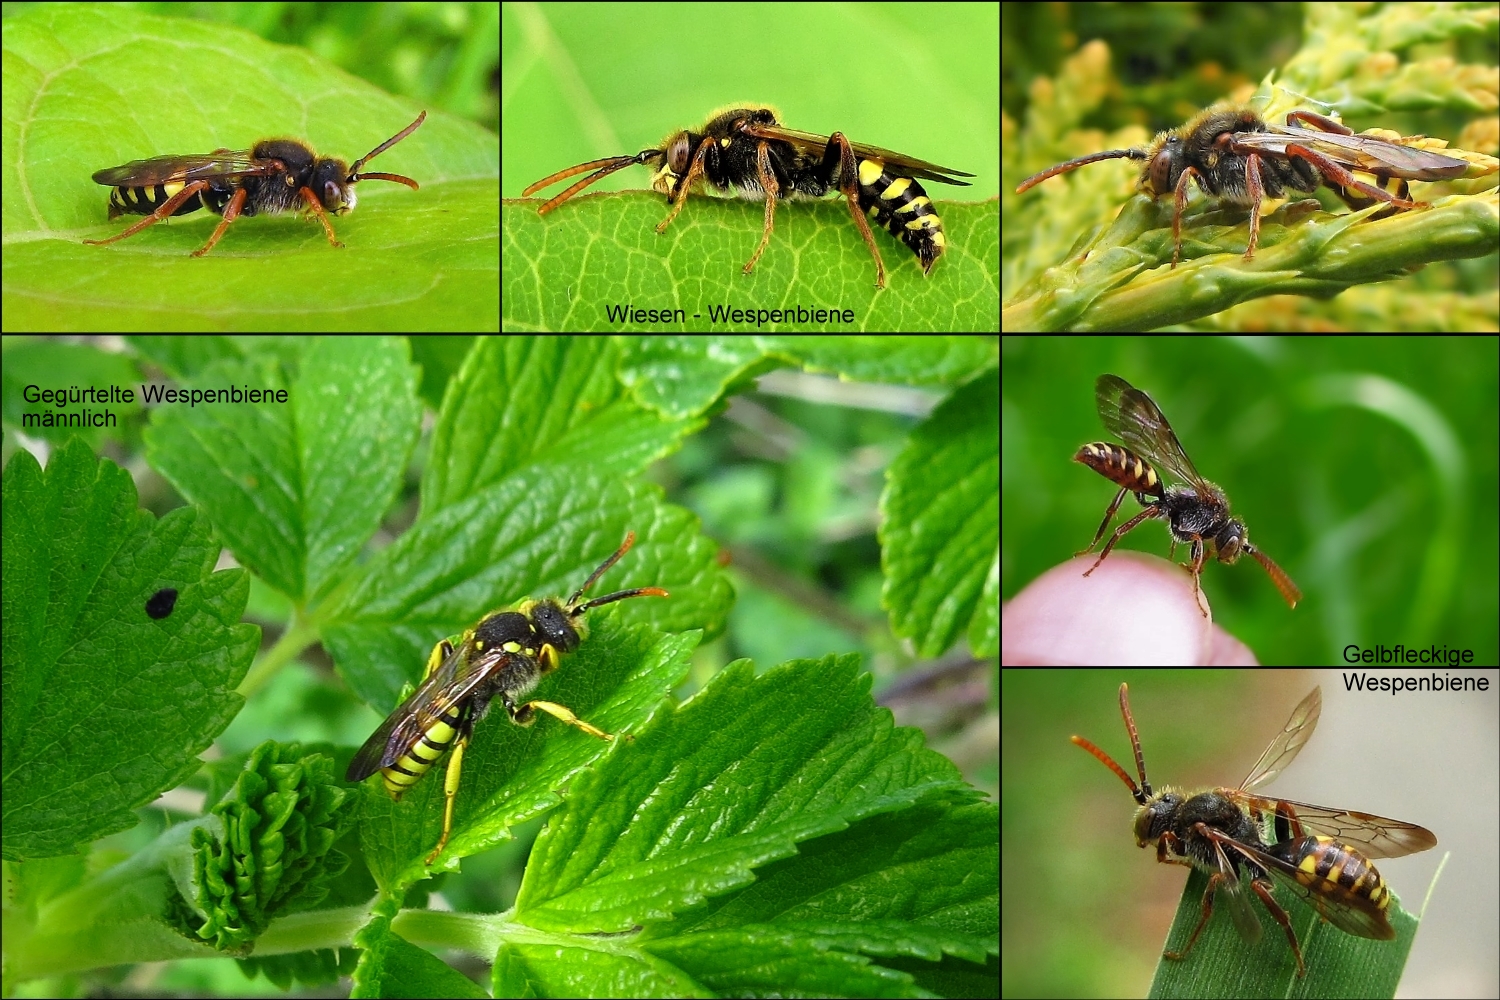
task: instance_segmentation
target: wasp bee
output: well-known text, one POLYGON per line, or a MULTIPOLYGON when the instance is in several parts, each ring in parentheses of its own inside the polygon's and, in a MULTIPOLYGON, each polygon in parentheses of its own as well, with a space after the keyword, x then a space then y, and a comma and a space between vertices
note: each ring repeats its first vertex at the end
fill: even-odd
POLYGON ((538 709, 594 737, 609 741, 615 737, 578 718, 569 708, 541 699, 518 703, 546 675, 557 668, 561 655, 575 651, 587 635, 585 613, 593 608, 632 597, 670 595, 659 587, 634 588, 583 601, 583 594, 634 545, 633 531, 617 551, 598 567, 565 603, 555 598, 523 601, 513 609, 490 612, 472 629, 439 641, 432 651, 421 683, 361 746, 346 771, 346 781, 359 782, 379 771, 387 793, 397 801, 452 747, 445 783, 445 807, 441 838, 425 862, 430 866, 449 841, 464 752, 476 723, 487 715, 493 699, 499 698, 513 724, 530 726, 538 709))
POLYGON ((661 165, 651 180, 653 189, 667 196, 671 205, 668 215, 655 229, 662 234, 684 205, 689 190, 701 189, 704 182, 723 192, 737 192, 741 198, 765 202, 764 228, 760 244, 742 271, 748 275, 769 243, 777 199, 820 198, 834 189, 845 196, 855 222, 877 265, 877 288, 886 287, 883 261, 865 218, 865 212, 903 241, 928 274, 947 246, 941 220, 917 178, 958 186, 970 186, 953 177, 974 175, 881 148, 849 141, 839 132, 826 136, 782 127, 773 109, 735 108, 714 115, 700 131, 681 130, 668 137, 660 147, 584 163, 553 174, 525 188, 525 197, 558 181, 592 170, 592 174, 541 205, 538 214, 546 214, 587 186, 623 167, 657 161, 661 165))
POLYGON ((87 245, 105 245, 131 236, 159 221, 205 208, 223 217, 206 244, 191 254, 198 258, 208 253, 238 216, 279 215, 301 208, 318 217, 332 246, 342 248, 325 213, 342 215, 356 208, 355 183, 373 179, 397 182, 418 190, 418 182, 402 175, 375 172, 359 173, 364 164, 414 131, 426 119, 424 110, 413 123, 347 168, 341 159, 317 156, 307 144, 295 139, 264 139, 249 150, 220 149, 204 155, 168 155, 138 160, 92 174, 94 182, 111 187, 109 220, 128 213, 148 216, 116 235, 103 240, 84 240, 87 245))
POLYGON ((1018 195, 1049 178, 1087 164, 1117 157, 1146 161, 1139 180, 1140 191, 1155 200, 1174 193, 1172 268, 1181 256, 1181 219, 1185 210, 1190 177, 1205 194, 1250 209, 1249 236, 1244 258, 1252 259, 1258 242, 1261 203, 1266 197, 1279 198, 1287 191, 1310 193, 1327 184, 1354 208, 1379 200, 1399 210, 1429 207, 1405 197, 1405 180, 1434 181, 1462 177, 1470 167, 1464 160, 1366 135, 1359 135, 1331 118, 1305 111, 1288 112, 1285 125, 1268 124, 1250 108, 1209 108, 1179 128, 1159 133, 1148 148, 1110 150, 1067 161, 1027 178, 1016 189, 1018 195), (1399 179, 1402 183, 1400 193, 1393 193, 1355 179, 1352 169, 1367 173, 1384 182, 1399 179), (1294 125, 1297 120, 1317 126, 1311 129, 1294 125))
POLYGON ((1117 376, 1105 374, 1096 381, 1096 403, 1104 427, 1127 442, 1129 449, 1102 441, 1083 445, 1073 458, 1121 486, 1086 552, 1098 543, 1128 491, 1146 508, 1117 529, 1086 576, 1099 566, 1122 536, 1147 519, 1166 519, 1172 541, 1169 559, 1174 557, 1176 543, 1190 544, 1192 563, 1188 567, 1193 577, 1195 600, 1199 594, 1199 579, 1205 557, 1216 549, 1219 562, 1234 564, 1244 551, 1261 564, 1290 606, 1295 608, 1302 593, 1276 563, 1249 542, 1244 521, 1229 516, 1229 503, 1222 489, 1199 476, 1161 410, 1148 395, 1117 376), (1152 463, 1188 485, 1164 487, 1152 463))
POLYGON ((1321 711, 1320 687, 1306 696, 1239 786, 1189 794, 1167 785, 1154 792, 1147 778, 1140 742, 1128 701, 1128 685, 1120 685, 1120 706, 1135 756, 1140 786, 1113 760, 1089 740, 1075 735, 1070 740, 1096 757, 1124 781, 1140 807, 1133 822, 1138 847, 1155 842, 1158 862, 1196 867, 1210 875, 1199 922, 1181 952, 1164 951, 1166 959, 1185 959, 1212 914, 1216 890, 1224 902, 1241 937, 1252 944, 1260 940, 1261 926, 1248 900, 1240 874, 1249 873, 1249 886, 1284 931, 1297 963, 1299 977, 1306 974, 1302 954, 1287 913, 1272 897, 1273 882, 1285 885, 1332 925, 1355 936, 1388 941, 1397 936, 1387 917, 1392 895, 1368 858, 1400 857, 1435 847, 1437 837, 1421 826, 1364 813, 1254 794, 1251 790, 1270 781, 1290 764, 1312 735, 1321 711))

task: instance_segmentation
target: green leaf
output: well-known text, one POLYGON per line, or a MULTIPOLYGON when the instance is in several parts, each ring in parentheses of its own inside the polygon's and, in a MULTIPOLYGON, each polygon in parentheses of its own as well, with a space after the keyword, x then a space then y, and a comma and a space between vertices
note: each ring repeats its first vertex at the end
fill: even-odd
POLYGON ((960 634, 967 631, 976 655, 992 654, 997 650, 998 606, 986 598, 986 582, 998 579, 999 543, 999 370, 992 370, 953 392, 913 434, 911 442, 890 469, 881 507, 886 516, 881 532, 886 574, 883 602, 891 611, 893 632, 911 639, 922 655, 936 657, 948 650, 960 634))
MULTIPOLYGON (((1241 939, 1222 906, 1218 906, 1190 953, 1182 960, 1161 959, 1149 995, 1153 997, 1239 997, 1338 996, 1391 997, 1395 993, 1418 926, 1416 917, 1399 909, 1399 900, 1394 900, 1389 918, 1398 935, 1394 941, 1381 941, 1353 936, 1328 924, 1284 886, 1276 885, 1274 898, 1288 913, 1303 953, 1307 976, 1298 978, 1296 962, 1284 933, 1253 893, 1249 900, 1263 927, 1260 941, 1252 946, 1241 939)), ((1195 868, 1188 880, 1164 950, 1181 950, 1201 918, 1201 903, 1209 876, 1195 868)))
POLYGON ((45 471, 24 448, 13 453, 4 474, 4 855, 10 861, 67 855, 99 837, 137 825, 136 810, 198 770, 200 754, 220 735, 244 702, 235 691, 258 645, 259 628, 239 623, 250 587, 244 569, 212 571, 220 548, 200 510, 183 506, 159 520, 140 508, 131 475, 75 439, 53 454, 45 471), (180 593, 170 614, 156 619, 145 610, 149 597, 169 585, 180 593))
MULTIPOLYGON (((819 319, 811 310, 853 310, 853 328, 980 331, 998 329, 998 202, 937 201, 950 247, 926 275, 911 251, 882 227, 870 227, 887 273, 887 288, 877 291, 875 263, 843 200, 778 202, 771 239, 750 275, 742 272, 762 239, 764 203, 693 194, 663 234, 655 230, 669 212, 665 199, 657 194, 625 193, 575 197, 543 217, 536 212, 541 199, 506 200, 503 205, 506 246, 506 323, 513 329, 701 330, 713 326, 848 330, 852 325, 840 316, 819 319), (804 310, 777 317, 715 315, 714 310, 804 310), (668 310, 656 318, 617 311, 624 309, 668 310)), ((928 194, 942 200, 947 191, 932 183, 928 194)))
POLYGON ((6 22, 6 94, 23 113, 6 116, 7 191, 27 190, 27 197, 6 199, 5 318, 10 328, 150 330, 320 329, 487 330, 498 325, 496 204, 499 148, 494 135, 430 109, 423 126, 372 161, 371 170, 411 176, 422 188, 371 180, 358 185, 358 209, 329 220, 344 248, 332 247, 317 220, 289 215, 240 217, 205 258, 191 258, 221 220, 205 211, 166 220, 107 247, 82 244, 120 233, 139 217, 107 220, 108 189, 91 180, 93 172, 143 158, 247 149, 263 138, 293 137, 350 164, 411 123, 422 107, 394 98, 301 50, 277 45, 227 25, 138 14, 127 8, 39 7, 6 22), (194 94, 225 95, 224 100, 192 100, 194 94))
POLYGON ((357 793, 334 785, 332 757, 305 749, 300 745, 266 741, 252 751, 229 792, 209 811, 213 820, 192 827, 193 875, 190 885, 178 887, 193 892, 191 907, 183 897, 169 910, 178 929, 191 939, 209 941, 217 950, 247 955, 273 919, 316 906, 329 894, 329 886, 348 866, 349 858, 333 846, 353 823, 357 793))

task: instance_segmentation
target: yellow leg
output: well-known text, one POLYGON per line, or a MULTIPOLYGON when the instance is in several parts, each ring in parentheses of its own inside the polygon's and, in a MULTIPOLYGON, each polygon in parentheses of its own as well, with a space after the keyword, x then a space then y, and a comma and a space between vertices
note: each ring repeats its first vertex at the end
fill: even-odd
POLYGON ((444 793, 445 797, 445 807, 442 832, 438 843, 426 860, 426 865, 430 866, 446 846, 451 832, 454 806, 461 778, 462 760, 468 737, 460 737, 455 743, 445 777, 444 793))
POLYGON ((518 713, 530 709, 539 709, 551 715, 560 721, 576 727, 589 734, 607 741, 614 740, 613 736, 580 719, 570 710, 563 706, 552 702, 535 700, 525 704, 518 709, 518 713))

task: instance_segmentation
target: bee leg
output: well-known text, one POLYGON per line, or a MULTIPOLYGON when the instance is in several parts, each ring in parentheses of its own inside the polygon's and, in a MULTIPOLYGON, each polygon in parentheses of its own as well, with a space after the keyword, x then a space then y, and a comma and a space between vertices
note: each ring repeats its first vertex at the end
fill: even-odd
POLYGON ((1129 488, 1122 487, 1117 494, 1107 509, 1106 514, 1094 538, 1086 549, 1075 553, 1075 557, 1081 555, 1091 550, 1099 541, 1113 516, 1115 515, 1129 488))
POLYGON ((1118 528, 1104 548, 1093 566, 1083 574, 1087 578, 1102 562, 1123 535, 1137 526, 1145 519, 1162 516, 1162 509, 1157 504, 1148 507, 1118 528))
POLYGON ((766 249, 773 227, 775 201, 780 189, 771 167, 768 143, 762 140, 757 143, 757 157, 756 162, 758 178, 765 198, 765 212, 763 234, 760 243, 752 257, 743 268, 743 273, 748 274, 766 249))
POLYGON ((570 710, 559 704, 547 701, 533 700, 513 709, 507 704, 507 709, 516 721, 520 721, 518 717, 523 717, 527 721, 519 723, 525 725, 530 723, 533 709, 542 710, 568 725, 576 727, 589 734, 607 741, 612 741, 615 737, 580 719, 570 710))
POLYGON ((1159 838, 1157 844, 1157 862, 1181 865, 1190 868, 1194 867, 1192 861, 1180 856, 1173 855, 1181 849, 1182 840, 1169 831, 1159 838), (1170 844, 1173 853, 1168 853, 1170 844))
POLYGON ((1252 259, 1258 242, 1260 223, 1261 202, 1264 198, 1264 189, 1261 171, 1261 157, 1252 153, 1247 157, 1246 172, 1246 183, 1248 196, 1250 200, 1250 222, 1248 246, 1244 256, 1246 260, 1252 259))
POLYGON ((678 184, 668 216, 656 227, 657 234, 662 234, 680 211, 691 186, 703 174, 703 161, 713 142, 713 138, 705 136, 696 149, 688 170, 678 184))
POLYGON ((1206 547, 1200 535, 1194 535, 1192 540, 1191 553, 1193 563, 1190 569, 1193 579, 1195 601, 1198 605, 1204 617, 1208 618, 1208 612, 1202 604, 1199 581, 1206 554, 1206 547))
POLYGON ((1180 258, 1181 238, 1181 220, 1187 206, 1187 198, 1190 178, 1198 176, 1196 169, 1191 166, 1186 166, 1183 170, 1178 180, 1174 194, 1174 208, 1172 232, 1174 249, 1171 268, 1175 269, 1180 258))
POLYGON ((469 739, 469 730, 467 726, 452 746, 452 753, 445 775, 444 790, 445 802, 442 832, 436 846, 426 859, 425 864, 430 866, 446 846, 451 832, 454 807, 461 777, 463 755, 469 739))
MULTIPOLYGON (((189 183, 145 218, 118 234, 103 240, 84 240, 83 243, 91 245, 106 245, 124 239, 137 233, 150 225, 168 218, 183 204, 192 197, 209 188, 210 184, 206 181, 201 180, 189 183)), ((120 213, 112 210, 111 218, 117 217, 120 213)))
POLYGON ((1189 954, 1197 939, 1209 920, 1213 911, 1213 898, 1218 886, 1229 880, 1229 876, 1221 872, 1215 872, 1210 878, 1202 900, 1201 909, 1201 919, 1191 935, 1185 947, 1179 952, 1163 951, 1163 957, 1173 960, 1182 960, 1189 954))
POLYGON ((1299 977, 1305 977, 1305 967, 1299 944, 1287 913, 1273 898, 1268 884, 1259 879, 1251 881, 1251 886, 1273 917, 1281 926, 1297 961, 1299 977))
POLYGON ((332 246, 341 248, 345 245, 337 240, 332 227, 321 204, 311 190, 304 185, 300 190, 300 194, 309 208, 322 224, 325 230, 328 240, 332 246))
POLYGON ((201 257, 208 253, 219 240, 232 222, 237 218, 246 200, 248 192, 245 188, 241 187, 236 192, 226 207, 222 219, 206 244, 191 254, 195 257, 201 257))
POLYGON ((1336 120, 1313 112, 1303 111, 1292 111, 1286 115, 1286 125, 1293 125, 1299 121, 1312 125, 1323 131, 1344 135, 1355 135, 1354 131, 1336 120))
POLYGON ((845 195, 852 215, 877 266, 876 288, 884 288, 886 284, 886 274, 881 256, 858 200, 858 187, 861 171, 865 171, 872 183, 880 177, 883 167, 875 161, 866 161, 862 164, 858 161, 846 137, 840 132, 835 132, 829 138, 824 154, 824 165, 828 164, 831 158, 837 154, 839 166, 837 174, 839 190, 845 195))

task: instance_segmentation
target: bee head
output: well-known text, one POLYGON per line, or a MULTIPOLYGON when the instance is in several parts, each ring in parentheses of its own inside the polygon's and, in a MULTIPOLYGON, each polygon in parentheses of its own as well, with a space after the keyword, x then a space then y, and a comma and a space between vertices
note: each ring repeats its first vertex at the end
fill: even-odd
POLYGON ((1165 785, 1158 794, 1154 796, 1138 810, 1134 822, 1134 832, 1139 847, 1144 847, 1159 840, 1162 835, 1170 830, 1173 817, 1182 801, 1182 795, 1174 788, 1165 785))
POLYGON ((308 185, 328 212, 341 215, 353 210, 358 201, 352 184, 357 178, 351 175, 344 162, 335 158, 327 157, 318 159, 308 185))

